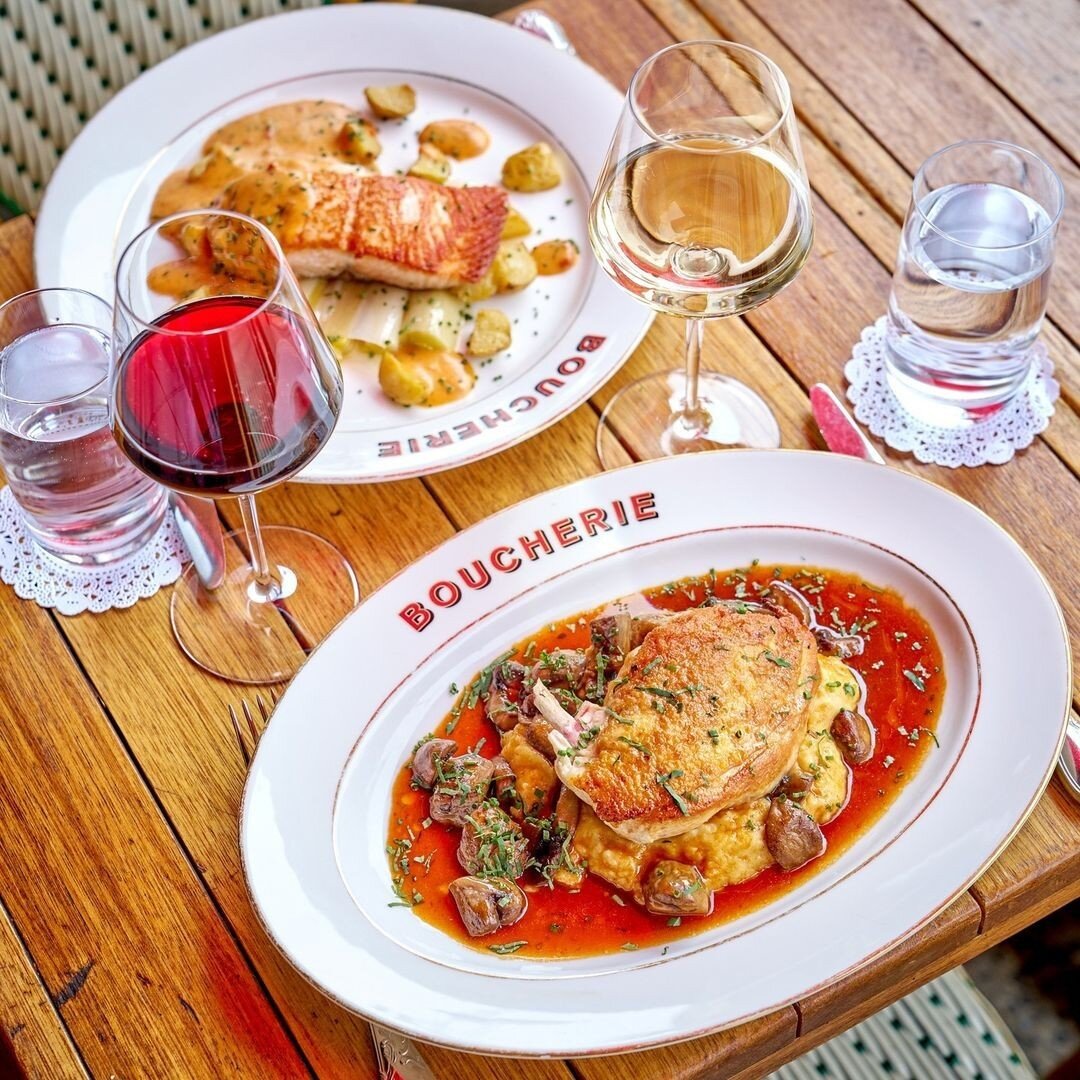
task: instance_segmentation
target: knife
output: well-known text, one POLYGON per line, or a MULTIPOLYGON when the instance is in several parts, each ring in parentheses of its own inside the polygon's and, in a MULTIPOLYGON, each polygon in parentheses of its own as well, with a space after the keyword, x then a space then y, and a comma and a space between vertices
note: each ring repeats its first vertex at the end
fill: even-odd
POLYGON ((809 393, 813 416, 826 445, 830 451, 860 458, 880 464, 885 464, 885 460, 859 427, 846 407, 835 393, 823 383, 815 383, 809 393))
POLYGON ((170 492, 169 502, 175 523, 192 561, 196 574, 204 588, 214 590, 223 582, 225 567, 225 558, 223 533, 214 503, 210 500, 170 492))
MULTIPOLYGON (((885 460, 860 429, 848 410, 833 391, 822 383, 811 386, 810 395, 812 413, 828 450, 885 465, 885 460)), ((1068 792, 1080 803, 1080 722, 1070 716, 1062 749, 1058 759, 1057 771, 1068 792)))

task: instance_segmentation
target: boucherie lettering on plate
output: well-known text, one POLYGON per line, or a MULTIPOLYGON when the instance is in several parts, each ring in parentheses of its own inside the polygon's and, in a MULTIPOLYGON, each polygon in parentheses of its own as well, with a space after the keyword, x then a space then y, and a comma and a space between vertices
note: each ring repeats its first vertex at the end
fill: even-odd
POLYGON ((422 631, 432 623, 438 610, 451 608, 458 604, 467 590, 481 590, 488 587, 496 576, 514 573, 528 562, 535 562, 556 552, 612 531, 659 517, 654 492, 644 491, 598 506, 587 507, 496 546, 485 557, 473 559, 468 565, 457 568, 454 574, 433 583, 428 589, 425 597, 409 602, 398 613, 415 631, 422 631))

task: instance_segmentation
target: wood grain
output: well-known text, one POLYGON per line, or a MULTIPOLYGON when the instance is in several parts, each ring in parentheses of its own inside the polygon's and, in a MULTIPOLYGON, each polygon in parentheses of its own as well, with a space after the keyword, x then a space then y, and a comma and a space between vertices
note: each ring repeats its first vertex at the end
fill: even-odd
POLYGON ((964 963, 1038 919, 1075 899, 1080 891, 1080 883, 1074 882, 1036 909, 1029 917, 1020 916, 1003 924, 992 932, 983 933, 925 962, 921 967, 917 965, 893 982, 887 981, 863 998, 858 987, 853 987, 847 1010, 832 1017, 800 1037, 789 1046, 765 1056, 752 1067, 724 1080, 759 1080, 788 1061, 853 1026, 929 981, 964 963))
POLYGON ((913 0, 915 7, 940 30, 1075 161, 1080 161, 1080 58, 1075 44, 1080 40, 1080 7, 1069 0, 1040 0, 1037 8, 1007 0, 913 0), (1033 58, 1037 58, 1037 70, 1032 69, 1033 58))
POLYGON ((6 910, 0 909, 0 1026, 10 1040, 21 1066, 31 1080, 78 1080, 88 1075, 45 986, 42 982, 6 910))
MULTIPOLYGON (((836 0, 820 5, 793 5, 780 0, 748 0, 751 6, 819 78, 912 174, 933 151, 961 139, 997 138, 1015 142, 1044 156, 1060 176, 1066 188, 1066 207, 1062 228, 1066 234, 1080 226, 1080 169, 1015 105, 906 0, 836 0)), ((1074 342, 1080 341, 1080 289, 1059 288, 1051 293, 1050 312, 1074 342)), ((1064 243, 1057 248, 1057 280, 1074 281, 1080 268, 1080 246, 1064 243)))
MULTIPOLYGON (((5 767, 0 774, 0 805, 6 807, 0 841, 4 901, 90 1070, 95 1074, 211 1076, 228 1070, 244 1076, 302 1076, 305 1066, 195 874, 47 614, 29 602, 0 605, 0 664, 21 676, 0 686, 0 737, 5 749, 5 767)), ((143 671, 127 654, 128 680, 137 685, 143 671)))
POLYGON ((722 1080, 739 1070, 753 1067, 765 1054, 778 1051, 782 1053, 796 1038, 798 1017, 794 1009, 789 1007, 716 1034, 688 1042, 612 1057, 574 1060, 574 1071, 581 1080, 640 1080, 644 1077, 673 1078, 680 1080, 722 1080))
MULTIPOLYGON (((161 1075, 269 1075, 374 1076, 366 1023, 336 1007, 301 979, 266 939, 250 909, 236 851, 235 823, 243 774, 224 711, 241 694, 182 661, 167 630, 166 594, 125 611, 61 621, 92 688, 75 668, 51 619, 28 606, 0 602, 0 618, 13 621, 8 669, 27 670, 19 658, 34 654, 37 674, 29 699, 0 692, 0 733, 16 735, 0 798, 18 811, 14 827, 0 832, 1 891, 45 980, 34 998, 34 970, 15 933, 0 920, 0 966, 18 959, 9 987, 0 987, 0 1022, 27 992, 62 1063, 65 1032, 48 997, 69 986, 74 995, 58 1007, 94 1073, 144 1076, 147 1063, 161 1075), (151 959, 138 969, 153 985, 125 977, 139 949, 151 959), (170 997, 182 981, 199 1024, 170 997), (244 1036, 235 1045, 225 1037, 245 1009, 244 1036), (98 960, 81 983, 75 978, 86 956, 98 960), (57 776, 71 789, 46 799, 57 776)), ((965 123, 1000 115, 1037 134, 1015 103, 1027 101, 1005 79, 1011 102, 914 10, 893 0, 827 5, 844 11, 839 63, 831 66, 829 36, 810 24, 816 16, 770 0, 648 0, 621 5, 617 21, 601 0, 550 0, 542 5, 562 20, 582 55, 621 87, 642 58, 676 36, 723 33, 758 47, 780 62, 792 82, 817 204, 819 245, 798 284, 747 321, 723 321, 708 328, 706 365, 744 377, 775 405, 787 446, 813 444, 804 388, 818 378, 839 386, 841 362, 860 327, 881 310, 913 168, 925 155, 920 140, 952 141, 939 130, 953 116, 940 108, 927 120, 926 97, 942 67, 954 77, 965 123), (918 44, 917 56, 865 55, 886 30, 865 25, 883 14, 898 26, 898 50, 918 44), (879 79, 885 62, 911 82, 910 65, 929 65, 927 85, 901 88, 902 107, 889 111, 894 77, 879 79), (907 131, 913 109, 931 133, 907 131)), ((573 1063, 580 1080, 684 1080, 760 1074, 1078 894, 1077 810, 1054 788, 992 869, 934 923, 874 965, 792 1007, 717 1036, 634 1055, 573 1063)), ((597 472, 593 443, 597 408, 632 377, 680 364, 679 324, 659 319, 635 355, 595 399, 526 445, 447 474, 390 486, 347 489, 288 485, 260 499, 264 520, 314 527, 350 555, 366 592, 451 533, 520 498, 597 472)), ((1074 629, 1080 613, 1070 594, 1076 559, 1071 533, 1080 501, 1070 470, 1080 452, 1080 419, 1062 409, 1044 440, 1005 468, 958 474, 892 461, 958 491, 994 515, 1030 549, 1064 597, 1074 629)), ((439 1078, 571 1080, 564 1062, 512 1063, 426 1047, 423 1052, 439 1078)), ((0 296, 28 286, 31 231, 26 220, 0 228, 0 296)), ((1046 338, 1071 395, 1080 384, 1075 348, 1058 329, 1049 326, 1046 338)), ((991 75, 995 63, 939 11, 929 13, 991 75)), ((1055 311, 1068 327, 1080 293, 1059 273, 1055 311)))
MULTIPOLYGON (((812 187, 891 274, 896 258, 901 225, 911 193, 911 176, 762 21, 739 0, 698 0, 700 11, 683 0, 641 0, 675 37, 682 38, 716 35, 748 43, 776 60, 789 80, 800 121, 800 135, 812 187)), ((1046 322, 1042 336, 1056 369, 1065 402, 1071 404, 1073 412, 1061 408, 1043 438, 1074 471, 1080 471, 1080 431, 1075 410, 1080 402, 1080 352, 1052 322, 1046 322)))
POLYGON ((1043 914, 1054 908, 1042 908, 1043 902, 1064 888, 1071 888, 1080 895, 1080 807, 1065 791, 1062 782, 1055 777, 1018 834, 1012 841, 1004 855, 987 870, 971 889, 971 894, 983 910, 982 933, 991 933, 1015 917, 1026 915, 1029 921, 1036 921, 1036 908, 1043 914))

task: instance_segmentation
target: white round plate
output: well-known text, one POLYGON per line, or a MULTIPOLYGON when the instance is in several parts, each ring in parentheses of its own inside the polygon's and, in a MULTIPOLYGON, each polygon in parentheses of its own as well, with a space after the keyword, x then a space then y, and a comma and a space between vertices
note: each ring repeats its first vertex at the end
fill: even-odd
POLYGON ((514 341, 509 351, 478 367, 478 385, 463 401, 431 409, 403 409, 379 390, 375 360, 354 357, 343 362, 346 384, 345 404, 334 436, 297 479, 331 483, 388 481, 440 471, 498 452, 542 430, 585 400, 610 376, 643 337, 652 313, 617 288, 588 255, 587 214, 591 189, 619 115, 622 96, 596 72, 529 34, 490 19, 438 8, 366 4, 325 7, 266 18, 205 39, 150 70, 112 99, 64 154, 47 191, 35 229, 35 264, 39 285, 78 286, 111 298, 117 253, 147 224, 156 187, 173 170, 196 162, 205 138, 224 123, 270 105, 309 98, 328 98, 367 110, 362 89, 371 84, 406 81, 418 90, 418 109, 404 123, 380 122, 382 172, 407 169, 416 158, 416 134, 429 120, 468 116, 488 128, 493 144, 480 158, 455 164, 454 181, 498 184, 502 161, 511 153, 541 139, 555 146, 564 163, 564 181, 552 191, 513 195, 513 202, 535 228, 527 242, 573 238, 585 254, 576 267, 563 275, 539 278, 524 291, 491 301, 513 319, 514 341))
POLYGON ((504 510, 447 541, 374 592, 317 650, 286 691, 259 746, 246 787, 241 820, 242 859, 254 905, 273 940, 307 977, 347 1007, 419 1039, 489 1054, 566 1056, 623 1051, 687 1038, 742 1021, 798 999, 872 959, 926 923, 979 875, 1019 827, 1049 778, 1063 735, 1070 693, 1070 654, 1061 610, 1039 571, 1009 536, 978 510, 946 491, 909 474, 845 457, 803 452, 728 451, 650 462, 592 477, 504 510), (943 651, 947 684, 937 733, 941 743, 878 822, 830 865, 763 909, 670 945, 580 960, 542 961, 475 951, 441 934, 393 900, 385 848, 391 783, 416 741, 446 715, 450 682, 463 683, 510 643, 549 622, 645 587, 712 568, 742 566, 752 559, 842 568, 899 591, 930 621, 943 651), (430 590, 476 560, 489 567, 490 584, 440 608, 430 590), (610 529, 590 535, 580 516, 588 508, 604 509, 610 529), (528 558, 519 539, 545 530, 551 550, 528 558), (404 616, 421 605, 435 613, 423 630, 404 616))

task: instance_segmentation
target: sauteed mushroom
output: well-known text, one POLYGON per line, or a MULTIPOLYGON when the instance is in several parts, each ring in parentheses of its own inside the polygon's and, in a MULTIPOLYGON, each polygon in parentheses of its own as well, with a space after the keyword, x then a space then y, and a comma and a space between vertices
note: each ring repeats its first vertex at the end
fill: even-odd
POLYGON ((821 855, 826 847, 825 837, 814 819, 791 800, 782 796, 773 799, 765 820, 765 843, 770 853, 783 870, 792 870, 821 855))
POLYGON ((521 717, 521 704, 526 694, 525 685, 527 670, 523 665, 510 661, 499 665, 492 673, 491 685, 484 703, 486 716, 499 731, 506 731, 516 725, 521 717))
POLYGON ((844 758, 851 764, 860 765, 871 759, 874 751, 875 737, 873 729, 866 718, 860 714, 851 710, 844 709, 838 712, 831 725, 831 733, 835 741, 841 748, 844 758))
POLYGON ((708 915, 713 909, 713 896, 697 867, 671 860, 661 860, 655 866, 645 882, 643 888, 646 909, 655 914, 676 916, 689 915, 708 915))
POLYGON ((449 890, 468 933, 474 937, 484 936, 516 922, 523 916, 527 908, 527 897, 513 881, 503 878, 482 879, 468 875, 450 883, 449 890))
POLYGON ((412 765, 412 777, 418 785, 430 790, 437 780, 436 761, 444 761, 456 753, 458 746, 450 739, 430 739, 418 747, 414 754, 412 765))
POLYGON ((454 825, 463 826, 470 815, 484 802, 492 779, 494 768, 491 761, 475 754, 468 754, 437 762, 435 767, 437 778, 429 803, 429 814, 433 820, 454 825))
POLYGON ((487 802, 468 816, 463 829, 457 853, 458 861, 469 874, 487 877, 495 876, 516 879, 524 873, 527 854, 527 843, 518 825, 493 802, 487 802))

